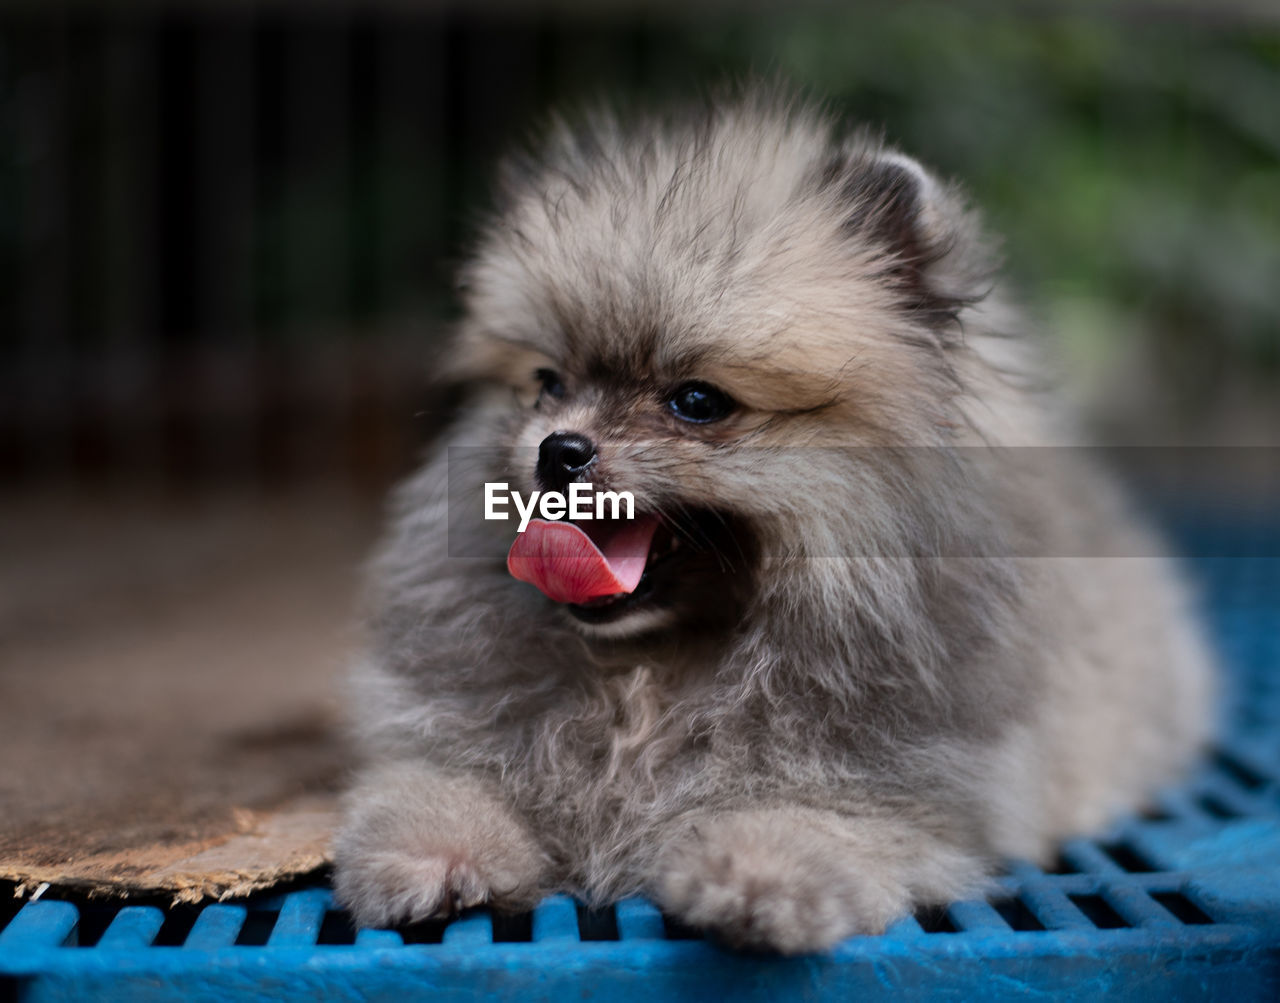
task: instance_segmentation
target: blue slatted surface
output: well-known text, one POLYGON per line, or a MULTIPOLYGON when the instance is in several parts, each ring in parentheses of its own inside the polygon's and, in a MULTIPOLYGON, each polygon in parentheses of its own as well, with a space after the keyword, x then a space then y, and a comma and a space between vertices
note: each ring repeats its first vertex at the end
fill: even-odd
MULTIPOLYGON (((1053 869, 1013 861, 987 897, 906 918, 880 937, 852 938, 826 957, 787 960, 733 955, 668 922, 650 903, 634 900, 594 913, 561 896, 546 900, 527 917, 501 917, 480 909, 446 924, 422 924, 399 931, 354 931, 323 886, 192 910, 43 900, 0 915, 0 1000, 274 998, 287 994, 319 999, 389 999, 411 994, 468 1001, 491 994, 526 999, 607 999, 612 1003, 660 997, 1018 999, 1045 993, 1055 998, 1280 999, 1280 557, 1204 556, 1192 563, 1205 588, 1205 612, 1232 674, 1230 733, 1185 784, 1162 793, 1153 812, 1124 819, 1097 838, 1069 841, 1053 869)), ((1203 555, 1247 553, 1235 539, 1225 551, 1199 526, 1191 549, 1203 555)))

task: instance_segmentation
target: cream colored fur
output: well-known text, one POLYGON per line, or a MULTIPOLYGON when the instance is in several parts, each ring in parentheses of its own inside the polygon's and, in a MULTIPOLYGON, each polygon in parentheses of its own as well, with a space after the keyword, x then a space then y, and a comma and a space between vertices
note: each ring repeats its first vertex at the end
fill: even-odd
POLYGON ((604 902, 637 892, 732 943, 794 953, 822 948, 851 933, 875 933, 910 909, 978 889, 995 861, 1008 853, 1045 860, 1061 838, 1096 828, 1178 775, 1206 738, 1212 703, 1209 665, 1173 568, 1086 454, 1066 448, 1081 439, 1045 382, 1036 351, 994 282, 990 245, 957 194, 910 159, 861 134, 844 136, 818 111, 759 88, 683 117, 557 127, 541 151, 508 167, 501 204, 463 275, 467 313, 451 364, 473 393, 445 443, 478 448, 436 452, 397 494, 394 517, 371 576, 368 649, 350 688, 369 765, 352 789, 337 846, 337 892, 363 925, 411 921, 481 902, 517 909, 556 889, 604 902), (513 526, 479 519, 482 481, 503 480, 529 491, 537 445, 554 430, 581 431, 599 445, 598 485, 634 492, 639 508, 676 517, 690 506, 723 512, 735 535, 662 605, 594 630, 504 571, 513 526), (721 387, 739 406, 724 422, 684 427, 662 407, 669 388, 691 378, 721 387), (563 374, 564 399, 538 398, 537 367, 563 374))

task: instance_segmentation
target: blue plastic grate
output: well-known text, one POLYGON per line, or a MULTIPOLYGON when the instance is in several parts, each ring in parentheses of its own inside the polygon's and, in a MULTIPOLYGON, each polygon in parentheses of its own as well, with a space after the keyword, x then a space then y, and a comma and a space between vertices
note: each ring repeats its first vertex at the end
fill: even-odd
MULTIPOLYGON (((43 900, 30 904, 0 903, 0 999, 223 999, 234 993, 262 996, 303 994, 316 999, 373 999, 410 994, 469 1000, 488 993, 524 999, 607 998, 614 1002, 682 993, 694 998, 924 998, 941 1000, 1053 998, 1280 999, 1280 558, 1207 557, 1192 562, 1203 584, 1207 616, 1232 674, 1230 734, 1186 783, 1162 793, 1152 811, 1122 820, 1098 838, 1070 841, 1050 869, 1012 862, 988 897, 905 918, 882 936, 852 938, 824 957, 782 959, 730 954, 663 917, 651 904, 636 899, 596 912, 563 897, 549 899, 527 915, 501 916, 480 909, 450 922, 422 923, 400 930, 354 930, 324 885, 200 908, 43 900)), ((1199 539, 1196 553, 1214 553, 1199 539)))

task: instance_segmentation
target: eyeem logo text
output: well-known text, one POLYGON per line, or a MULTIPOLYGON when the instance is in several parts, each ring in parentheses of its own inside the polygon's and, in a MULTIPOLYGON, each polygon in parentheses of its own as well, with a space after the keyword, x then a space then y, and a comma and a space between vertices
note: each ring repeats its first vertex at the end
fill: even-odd
POLYGON ((575 521, 598 519, 634 519, 634 496, 630 491, 615 492, 609 491, 595 492, 589 483, 577 482, 570 485, 568 495, 553 491, 541 492, 536 490, 526 499, 517 491, 511 491, 507 482, 485 482, 485 520, 505 520, 509 517, 506 507, 509 501, 513 503, 520 520, 517 532, 523 533, 536 512, 543 519, 554 521, 567 517, 575 521), (625 516, 620 514, 625 502, 625 516))

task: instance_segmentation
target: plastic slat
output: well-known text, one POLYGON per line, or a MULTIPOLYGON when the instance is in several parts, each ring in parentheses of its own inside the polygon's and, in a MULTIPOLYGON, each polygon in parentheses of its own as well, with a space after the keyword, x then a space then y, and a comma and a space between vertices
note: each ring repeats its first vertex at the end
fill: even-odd
POLYGON ((445 928, 442 939, 443 944, 455 947, 477 947, 491 945, 493 941, 492 916, 485 911, 466 915, 452 922, 445 928))
POLYGON ((1089 840, 1081 839, 1072 839, 1062 845, 1062 856, 1081 871, 1086 873, 1109 874, 1120 874, 1125 873, 1121 867, 1089 840))
POLYGON ((1204 792, 1228 810, 1241 817, 1259 814, 1266 811, 1265 800, 1240 790, 1235 786, 1215 778, 1215 782, 1205 787, 1204 792))
POLYGON ((660 911, 649 902, 639 899, 628 899, 618 903, 616 910, 617 926, 620 940, 665 940, 665 929, 660 911))
POLYGON ((291 893, 286 896, 277 921, 267 941, 268 947, 284 947, 311 946, 317 943, 325 914, 331 903, 331 896, 327 889, 316 889, 291 893))
POLYGON ((896 921, 887 928, 883 936, 896 940, 908 940, 927 935, 915 916, 908 915, 896 921))
POLYGON ((121 909, 114 918, 98 942, 97 949, 130 949, 145 948, 151 945, 163 924, 165 919, 164 913, 160 908, 152 907, 129 906, 121 909))
POLYGON ((1116 885, 1108 888, 1104 897, 1124 920, 1137 927, 1158 928, 1164 927, 1177 928, 1183 925, 1144 891, 1129 885, 1116 885))
POLYGON ((73 904, 61 902, 32 902, 25 905, 0 935, 0 948, 19 951, 63 945, 69 941, 79 922, 79 911, 73 904))
POLYGON ((1093 925, 1088 919, 1071 901, 1064 892, 1055 887, 1045 884, 1029 884, 1023 888, 1018 896, 1047 929, 1094 929, 1093 925))
POLYGON ((1007 894, 1016 896, 1025 884, 1045 881, 1047 876, 1044 870, 1031 862, 1024 860, 1011 860, 1006 865, 1008 872, 1008 878, 1000 880, 1000 885, 1007 894))
POLYGON ((1155 806, 1172 819, 1182 824, 1202 824, 1202 817, 1200 812, 1184 789, 1164 789, 1158 792, 1154 800, 1155 806))
POLYGON ((233 946, 247 918, 247 911, 244 907, 222 904, 213 904, 205 907, 198 916, 183 945, 187 949, 211 950, 233 946))
MULTIPOLYGON (((1258 777, 1263 782, 1260 789, 1267 789, 1274 796, 1280 786, 1280 744, 1276 743, 1274 733, 1263 735, 1256 735, 1249 739, 1241 737, 1223 742, 1222 753, 1241 767, 1258 777)), ((1280 673, 1280 633, 1277 634, 1277 656, 1270 666, 1271 671, 1280 673)), ((1280 594, 1280 575, 1276 576, 1275 590, 1280 594)), ((1280 704, 1280 688, 1274 694, 1280 704)), ((1280 614, 1280 602, 1276 603, 1276 612, 1280 614)), ((1278 713, 1276 723, 1280 723, 1280 713, 1278 713)), ((1270 629, 1275 629, 1274 620, 1270 629)))
POLYGON ((974 900, 966 900, 950 904, 947 910, 948 915, 958 930, 965 931, 995 930, 1007 932, 1010 928, 1003 918, 991 905, 984 901, 974 900))
POLYGON ((579 940, 576 908, 572 900, 564 896, 554 896, 545 900, 533 910, 532 921, 532 941, 543 942, 553 940, 579 940))
POLYGON ((1197 801, 1190 790, 1182 789, 1171 795, 1179 806, 1179 816, 1184 819, 1188 828, 1194 827, 1203 833, 1210 832, 1220 824, 1218 820, 1209 815, 1197 801))
POLYGON ((400 947, 404 945, 404 938, 398 931, 381 929, 362 929, 356 932, 355 943, 359 947, 377 948, 400 947))

